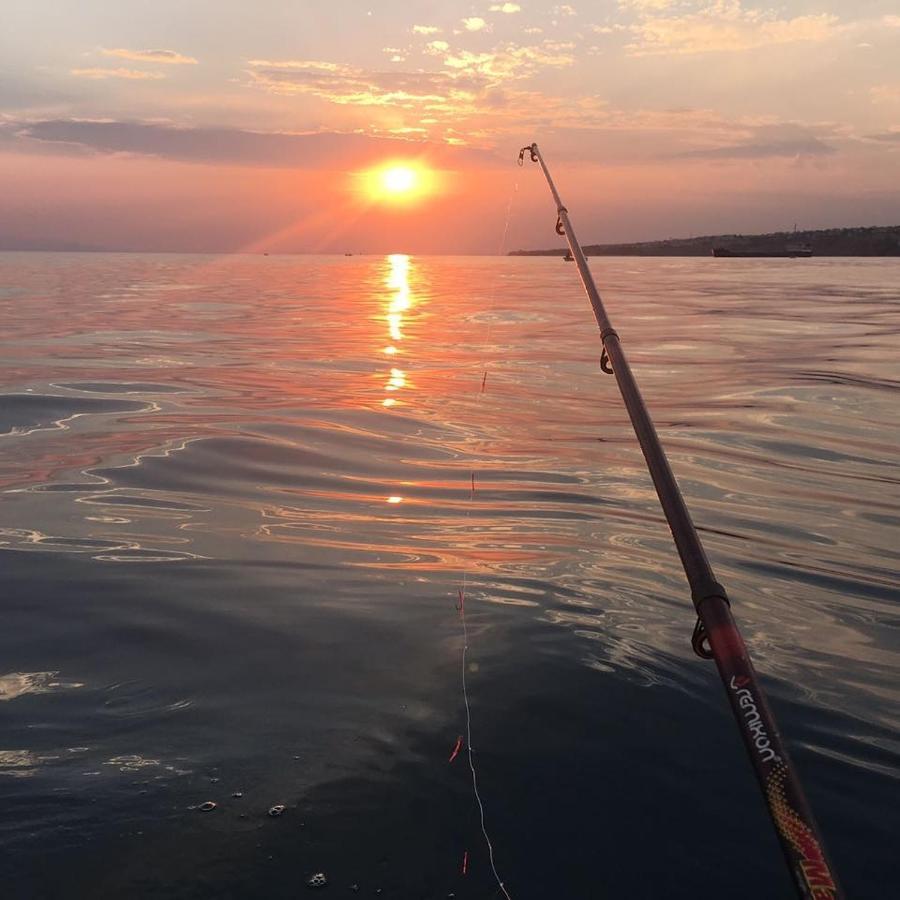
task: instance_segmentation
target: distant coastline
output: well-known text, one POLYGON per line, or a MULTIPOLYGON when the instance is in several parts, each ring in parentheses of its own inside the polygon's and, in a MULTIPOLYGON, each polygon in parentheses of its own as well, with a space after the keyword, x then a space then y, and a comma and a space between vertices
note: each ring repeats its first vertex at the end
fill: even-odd
MULTIPOLYGON (((777 253, 791 247, 810 247, 813 257, 900 257, 900 225, 780 232, 761 234, 723 234, 649 241, 583 245, 587 256, 630 256, 661 257, 696 256, 711 257, 713 247, 731 249, 739 256, 745 251, 777 253)), ((106 246, 90 245, 67 240, 18 238, 0 233, 0 252, 125 253, 212 255, 252 254, 263 255, 261 248, 250 251, 233 248, 156 248, 149 250, 134 246, 106 246)), ((562 257, 569 251, 565 245, 554 248, 530 250, 518 249, 507 252, 507 256, 539 256, 562 257)), ((298 249, 265 251, 265 255, 352 255, 343 250, 333 250, 326 253, 298 249)), ((353 251, 352 256, 383 256, 381 251, 353 251)), ((431 255, 461 255, 456 253, 443 254, 432 251, 431 255)), ((494 255, 489 251, 481 255, 494 255)))
MULTIPOLYGON (((583 245, 584 253, 589 256, 710 256, 713 246, 739 251, 753 250, 778 251, 789 245, 801 244, 811 246, 814 256, 863 257, 900 257, 900 225, 767 233, 769 234, 725 234, 641 242, 583 245)), ((509 251, 509 256, 563 256, 567 251, 566 247, 550 249, 509 251)))

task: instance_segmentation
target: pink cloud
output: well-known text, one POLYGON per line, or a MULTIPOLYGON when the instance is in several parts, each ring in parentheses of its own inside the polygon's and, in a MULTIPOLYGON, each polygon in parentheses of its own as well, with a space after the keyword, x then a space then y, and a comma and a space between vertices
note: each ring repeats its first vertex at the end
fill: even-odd
POLYGON ((76 77, 98 80, 114 79, 137 80, 159 80, 166 77, 163 73, 121 68, 88 67, 71 69, 71 74, 76 77))

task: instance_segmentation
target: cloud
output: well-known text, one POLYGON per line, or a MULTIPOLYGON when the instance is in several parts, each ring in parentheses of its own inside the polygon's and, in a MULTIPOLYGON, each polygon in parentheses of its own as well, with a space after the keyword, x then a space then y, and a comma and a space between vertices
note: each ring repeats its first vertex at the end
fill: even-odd
POLYGON ((412 28, 413 33, 424 35, 430 35, 440 33, 441 29, 435 26, 419 25, 414 25, 412 28))
POLYGON ((479 94, 503 82, 526 78, 545 68, 570 66, 574 61, 570 44, 519 45, 507 43, 485 52, 454 51, 446 41, 436 40, 426 44, 425 52, 441 60, 442 70, 437 72, 380 72, 349 65, 313 60, 250 60, 248 73, 252 84, 275 93, 312 95, 336 104, 423 110, 448 119, 462 111, 475 112, 479 94))
POLYGON ((820 156, 833 155, 837 150, 816 139, 805 141, 786 141, 767 143, 751 143, 694 151, 682 154, 681 158, 705 159, 709 160, 722 159, 758 159, 776 157, 820 156))
POLYGON ((500 12, 506 14, 513 14, 521 11, 521 7, 519 4, 512 2, 503 2, 505 3, 491 5, 489 9, 493 12, 500 12))
POLYGON ((166 77, 163 73, 123 68, 112 68, 90 67, 88 68, 76 68, 71 70, 71 74, 76 77, 98 80, 114 79, 137 80, 160 80, 166 77))
POLYGON ((502 82, 511 79, 527 78, 544 68, 560 68, 572 65, 576 58, 569 52, 571 45, 546 42, 540 45, 527 45, 505 44, 486 52, 479 53, 463 50, 444 55, 443 64, 458 75, 464 73, 488 83, 502 82))
POLYGON ((867 135, 868 139, 880 142, 900 143, 900 130, 896 130, 878 134, 867 135))
MULTIPOLYGON (((314 60, 290 60, 284 61, 250 60, 248 73, 253 84, 275 93, 286 94, 309 94, 339 105, 388 106, 411 109, 434 103, 447 103, 464 95, 468 96, 468 85, 457 81, 442 73, 410 72, 376 72, 359 67, 314 60)), ((448 45, 443 42, 431 42, 438 46, 432 52, 445 53, 448 45)))
POLYGON ((618 4, 621 9, 626 10, 631 9, 641 11, 661 11, 676 5, 677 0, 619 0, 618 4))
POLYGON ((553 7, 552 13, 555 15, 568 16, 576 16, 577 12, 570 4, 564 4, 553 7))
POLYGON ((487 22, 482 18, 477 16, 463 18, 462 22, 466 30, 472 32, 476 32, 484 30, 488 28, 487 22))
POLYGON ((198 59, 183 55, 175 51, 163 49, 137 50, 122 48, 101 48, 100 53, 105 56, 120 58, 135 61, 159 63, 174 65, 197 64, 198 59))
POLYGON ((347 108, 346 117, 357 123, 360 132, 372 134, 411 133, 395 129, 418 128, 433 141, 472 147, 494 147, 514 133, 513 143, 523 130, 544 129, 550 121, 580 108, 578 100, 562 103, 541 93, 522 91, 518 86, 540 72, 572 65, 575 60, 572 44, 548 42, 529 46, 506 42, 482 52, 455 49, 445 41, 430 41, 423 49, 440 67, 431 71, 378 71, 340 63, 311 60, 251 60, 247 72, 252 86, 275 94, 308 95, 347 108))
POLYGON ((725 118, 708 110, 657 110, 616 108, 595 94, 557 96, 531 80, 534 76, 575 64, 577 48, 570 42, 544 40, 526 45, 506 41, 479 52, 452 47, 445 41, 430 41, 422 50, 435 61, 430 71, 380 71, 339 63, 311 60, 253 60, 248 69, 253 84, 263 90, 290 95, 310 95, 340 106, 358 107, 358 112, 346 110, 345 127, 376 135, 399 134, 427 135, 431 140, 491 148, 534 135, 545 135, 545 141, 559 140, 563 132, 572 136, 558 146, 564 156, 581 153, 633 163, 641 160, 702 159, 825 158, 836 152, 829 139, 838 133, 820 126, 813 130, 785 124, 767 126, 759 119, 725 118))
POLYGON ((821 157, 833 155, 837 152, 835 148, 827 144, 803 127, 789 124, 772 126, 760 126, 752 129, 753 136, 750 140, 735 144, 695 150, 678 154, 679 158, 690 159, 721 160, 747 160, 780 157, 821 157))
POLYGON ((641 7, 639 21, 630 27, 634 38, 626 49, 634 55, 685 54, 744 51, 763 47, 799 42, 819 42, 833 37, 840 29, 837 17, 827 13, 803 15, 792 18, 779 18, 774 10, 744 9, 739 0, 705 0, 704 4, 694 11, 680 15, 655 15, 656 7, 641 7))
POLYGON ((419 140, 413 141, 381 136, 339 133, 320 133, 300 134, 273 132, 259 132, 222 128, 180 128, 152 123, 58 119, 33 122, 7 123, 0 128, 0 135, 26 150, 56 146, 60 152, 143 155, 191 163, 248 165, 304 169, 343 170, 391 156, 425 155, 435 163, 451 165, 467 160, 490 164, 493 157, 483 151, 457 149, 419 140))
POLYGON ((881 84, 873 86, 869 89, 873 102, 880 103, 895 103, 900 102, 900 83, 895 84, 881 84))

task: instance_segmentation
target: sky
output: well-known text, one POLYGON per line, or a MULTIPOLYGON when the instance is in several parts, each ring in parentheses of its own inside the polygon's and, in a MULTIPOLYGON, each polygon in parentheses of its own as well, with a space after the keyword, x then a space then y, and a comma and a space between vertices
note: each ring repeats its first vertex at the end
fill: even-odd
POLYGON ((552 203, 536 166, 516 167, 518 148, 537 140, 549 163, 582 243, 613 242, 708 234, 900 223, 900 9, 895 0, 576 0, 572 3, 385 0, 0 0, 0 248, 73 248, 155 251, 493 253, 510 249, 560 246, 552 203), (370 189, 366 173, 386 165, 412 165, 428 176, 428 189, 400 202, 370 189))

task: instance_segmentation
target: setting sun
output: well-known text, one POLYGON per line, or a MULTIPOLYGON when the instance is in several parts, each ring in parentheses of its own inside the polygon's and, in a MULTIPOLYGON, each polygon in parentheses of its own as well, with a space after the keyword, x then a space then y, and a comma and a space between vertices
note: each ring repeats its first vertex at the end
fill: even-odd
POLYGON ((370 201, 393 205, 412 205, 436 193, 438 189, 438 173, 419 161, 391 161, 358 174, 359 182, 362 194, 370 201))
POLYGON ((390 193, 399 194, 409 192, 415 188, 417 180, 417 176, 415 171, 409 167, 405 166, 397 166, 385 170, 382 175, 382 183, 385 190, 390 193))

